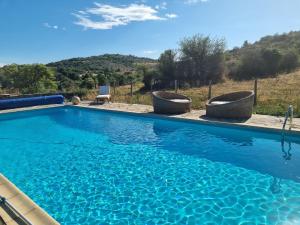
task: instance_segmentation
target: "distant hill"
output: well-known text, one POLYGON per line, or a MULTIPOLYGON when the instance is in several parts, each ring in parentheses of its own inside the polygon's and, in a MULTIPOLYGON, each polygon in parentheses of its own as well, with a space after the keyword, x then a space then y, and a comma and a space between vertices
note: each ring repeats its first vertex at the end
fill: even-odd
POLYGON ((103 55, 87 57, 73 58, 60 61, 47 64, 47 66, 58 68, 57 69, 58 72, 62 72, 62 71, 75 73, 79 74, 88 72, 95 73, 100 73, 106 70, 123 72, 135 70, 137 64, 148 64, 155 63, 156 60, 148 58, 132 56, 133 55, 109 54, 105 54, 103 55))
POLYGON ((278 34, 266 36, 257 41, 252 44, 246 41, 244 42, 243 46, 239 48, 237 47, 226 52, 225 56, 228 74, 228 77, 239 80, 244 80, 256 78, 270 77, 274 77, 281 73, 288 73, 296 70, 300 65, 300 31, 293 31, 291 32, 282 34, 278 34))
POLYGON ((276 49, 280 51, 281 53, 285 53, 288 51, 292 51, 299 55, 300 55, 300 31, 292 31, 288 33, 269 35, 261 38, 260 40, 253 43, 252 44, 247 41, 244 42, 243 46, 239 47, 236 47, 231 50, 227 50, 227 59, 229 60, 233 58, 238 60, 243 53, 243 52, 249 49, 276 49))

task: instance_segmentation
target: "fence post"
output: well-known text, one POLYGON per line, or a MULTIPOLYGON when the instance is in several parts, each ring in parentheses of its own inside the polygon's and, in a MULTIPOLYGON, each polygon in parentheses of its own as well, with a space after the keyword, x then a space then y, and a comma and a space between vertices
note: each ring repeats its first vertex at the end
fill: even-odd
POLYGON ((116 90, 116 82, 114 79, 113 86, 113 99, 112 97, 114 103, 115 100, 116 90))
POLYGON ((208 100, 211 99, 212 95, 212 80, 210 80, 209 83, 208 98, 208 100))
POLYGON ((257 104, 257 91, 258 81, 259 80, 255 79, 254 86, 254 106, 258 105, 257 104))
POLYGON ((179 92, 178 91, 178 81, 176 79, 174 85, 175 83, 175 93, 179 92))
POLYGON ((133 81, 131 81, 131 85, 130 90, 131 97, 133 97, 133 81))
POLYGON ((114 81, 113 86, 113 93, 115 97, 116 89, 116 81, 114 81))
POLYGON ((151 78, 150 85, 150 90, 152 93, 153 87, 153 80, 151 78))

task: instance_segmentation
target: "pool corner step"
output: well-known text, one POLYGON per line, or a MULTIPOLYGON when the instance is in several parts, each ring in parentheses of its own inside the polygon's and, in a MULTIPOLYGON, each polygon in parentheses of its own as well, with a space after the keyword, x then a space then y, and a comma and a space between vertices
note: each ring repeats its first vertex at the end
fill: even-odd
MULTIPOLYGON (((56 221, 19 189, 11 182, 7 178, 0 174, 0 196, 6 199, 6 204, 0 204, 0 216, 4 221, 6 225, 15 224, 20 224, 25 225, 29 224, 36 225, 58 225, 60 224, 56 221)), ((0 224, 1 225, 1 219, 0 224)))

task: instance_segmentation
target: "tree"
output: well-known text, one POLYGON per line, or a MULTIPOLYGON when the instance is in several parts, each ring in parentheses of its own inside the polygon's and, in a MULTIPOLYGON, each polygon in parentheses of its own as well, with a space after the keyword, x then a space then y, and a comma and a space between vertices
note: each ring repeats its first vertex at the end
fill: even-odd
POLYGON ((13 65, 6 66, 1 69, 3 75, 1 76, 5 78, 2 85, 6 88, 11 88, 18 89, 22 93, 26 94, 39 93, 43 93, 55 91, 57 90, 57 86, 55 74, 53 70, 41 64, 25 65, 17 65, 13 64, 13 65))
POLYGON ((263 73, 267 75, 277 75, 275 74, 279 72, 279 69, 280 63, 282 56, 278 49, 262 49, 261 51, 261 55, 262 59, 264 62, 264 69, 263 73))
POLYGON ((97 84, 97 75, 89 72, 88 72, 82 76, 82 81, 80 85, 81 88, 85 88, 90 89, 96 88, 97 84))
POLYGON ((204 85, 209 83, 209 80, 212 80, 213 82, 217 82, 221 80, 223 76, 225 67, 224 50, 225 52, 225 41, 222 39, 213 39, 200 35, 195 35, 194 37, 188 38, 183 39, 180 43, 180 51, 181 55, 180 59, 181 63, 181 68, 184 68, 186 77, 191 85, 204 85))
POLYGON ((13 89, 14 87, 14 77, 17 75, 18 71, 18 65, 14 64, 10 64, 12 65, 7 65, 1 68, 0 69, 0 86, 2 86, 2 88, 9 89, 13 89))
POLYGON ((45 66, 40 64, 35 64, 37 65, 23 65, 19 66, 18 72, 14 78, 14 86, 19 89, 21 93, 25 93, 28 94, 30 93, 49 92, 57 89, 57 85, 55 81, 55 79, 54 72, 45 66))
POLYGON ((250 47, 248 46, 250 45, 249 42, 246 40, 245 40, 242 46, 244 48, 250 47))
POLYGON ((158 62, 158 67, 161 74, 161 78, 162 82, 166 85, 171 81, 174 81, 176 78, 176 52, 172 50, 166 50, 165 52, 160 55, 158 62))
POLYGON ((299 65, 299 62, 298 55, 292 51, 290 51, 285 54, 284 54, 280 63, 280 70, 283 72, 287 72, 287 73, 291 72, 296 69, 299 65))
POLYGON ((108 81, 108 80, 104 73, 99 73, 97 76, 97 80, 99 85, 105 85, 108 81))
POLYGON ((263 73, 264 75, 264 61, 261 54, 260 50, 256 49, 249 49, 245 51, 244 51, 236 70, 236 74, 231 73, 231 77, 235 79, 240 80, 256 78, 262 76, 263 73))
POLYGON ((277 49, 268 49, 250 48, 244 51, 238 64, 234 66, 228 64, 230 71, 229 76, 235 79, 239 80, 257 78, 261 78, 265 77, 274 76, 281 72, 285 72, 289 73, 296 69, 299 65, 298 57, 297 54, 292 51, 289 51, 282 55, 277 49))
POLYGON ((77 90, 79 85, 77 81, 75 80, 73 80, 65 76, 61 76, 58 82, 58 89, 64 92, 73 92, 77 90))
POLYGON ((158 70, 154 68, 155 69, 151 69, 146 71, 143 79, 144 87, 146 90, 150 90, 152 85, 153 85, 153 82, 160 77, 160 74, 158 70))
POLYGON ((19 69, 18 76, 15 77, 15 81, 14 82, 16 87, 19 88, 22 93, 42 93, 56 91, 57 89, 57 85, 56 83, 54 71, 44 65, 40 64, 35 64, 33 65, 23 65, 19 66, 19 69))

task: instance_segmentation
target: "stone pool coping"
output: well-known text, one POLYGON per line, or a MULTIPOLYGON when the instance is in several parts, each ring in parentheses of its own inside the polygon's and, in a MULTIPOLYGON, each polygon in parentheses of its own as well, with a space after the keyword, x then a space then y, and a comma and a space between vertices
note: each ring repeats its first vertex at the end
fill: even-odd
MULTIPOLYGON (((54 225, 58 225, 60 224, 50 216, 41 208, 36 204, 26 195, 5 177, 0 173, 0 195, 6 198, 9 203, 12 204, 15 209, 25 218, 33 224, 54 225)), ((0 215, 4 221, 7 225, 14 224, 24 224, 19 222, 21 221, 20 217, 14 214, 10 213, 6 206, 0 206, 0 215)))

